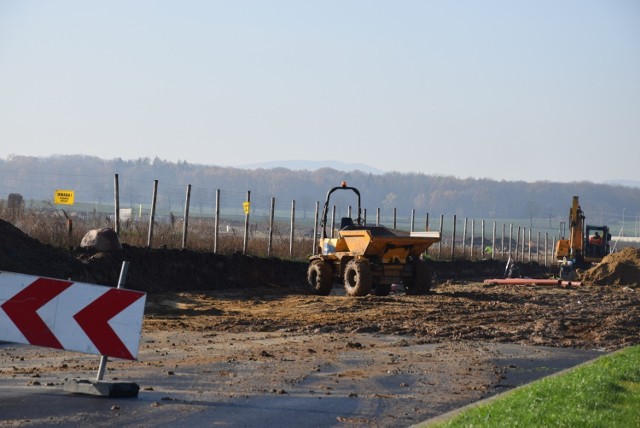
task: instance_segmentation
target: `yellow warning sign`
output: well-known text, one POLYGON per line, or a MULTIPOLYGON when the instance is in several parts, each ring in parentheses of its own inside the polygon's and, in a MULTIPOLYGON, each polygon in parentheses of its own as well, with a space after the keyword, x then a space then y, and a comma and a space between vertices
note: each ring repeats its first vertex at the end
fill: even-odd
POLYGON ((249 214, 250 210, 250 202, 243 202, 243 206, 244 212, 245 214, 249 214))
POLYGON ((54 194, 54 203, 56 204, 60 204, 73 205, 74 203, 74 191, 72 190, 56 190, 54 194))

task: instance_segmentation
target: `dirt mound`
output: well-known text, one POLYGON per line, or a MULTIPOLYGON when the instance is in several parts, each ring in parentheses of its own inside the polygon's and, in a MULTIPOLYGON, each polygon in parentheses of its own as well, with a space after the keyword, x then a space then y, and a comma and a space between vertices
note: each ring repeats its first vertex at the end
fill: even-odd
MULTIPOLYGON (((306 278, 307 262, 257 257, 242 254, 226 255, 189 250, 171 249, 153 249, 134 247, 123 244, 121 250, 107 253, 78 247, 65 251, 43 244, 27 235, 9 223, 0 220, 0 270, 106 285, 116 287, 123 260, 130 263, 125 287, 148 292, 162 292, 265 287, 270 288, 294 288, 300 291, 306 290, 306 278)), ((450 279, 463 280, 503 277, 506 263, 496 260, 470 261, 466 260, 446 261, 436 261, 430 260, 429 264, 437 281, 450 279)), ((518 264, 522 276, 541 277, 546 269, 536 263, 518 264)))
POLYGON ((618 252, 609 255, 603 258, 601 262, 584 273, 583 280, 585 283, 595 285, 612 285, 637 287, 640 282, 640 249, 628 247, 618 252))
POLYGON ((0 270, 42 276, 66 279, 85 275, 83 264, 63 251, 41 243, 23 232, 6 221, 0 220, 0 270))

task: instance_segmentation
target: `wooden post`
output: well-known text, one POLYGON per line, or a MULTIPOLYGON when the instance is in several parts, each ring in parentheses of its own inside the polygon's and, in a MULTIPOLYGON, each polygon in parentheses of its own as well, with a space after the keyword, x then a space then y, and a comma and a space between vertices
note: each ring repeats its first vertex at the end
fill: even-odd
POLYGON ((474 246, 475 226, 475 219, 472 219, 471 222, 471 233, 470 252, 470 260, 473 260, 474 252, 474 246))
POLYGON ((445 215, 441 214, 440 219, 439 232, 440 236, 440 240, 438 244, 438 260, 440 260, 441 259, 442 243, 443 223, 443 220, 444 216, 445 215))
POLYGON ((331 232, 330 237, 334 239, 335 222, 336 207, 337 206, 333 205, 331 217, 331 232))
POLYGON ((120 216, 119 193, 119 185, 118 174, 115 174, 114 179, 114 194, 115 216, 115 232, 119 237, 120 227, 120 216))
POLYGON ((396 213, 397 215, 396 209, 394 206, 393 211, 393 229, 396 229, 397 227, 397 218, 396 213))
POLYGON ((217 189, 215 196, 215 208, 214 231, 214 243, 213 250, 214 254, 217 253, 218 241, 219 226, 220 212, 220 189, 217 189))
POLYGON ((454 213, 453 218, 453 228, 452 235, 451 254, 451 259, 452 261, 455 260, 455 248, 456 228, 456 216, 454 213))
POLYGON ((506 226, 503 222, 502 228, 501 243, 501 259, 504 259, 504 255, 505 247, 504 242, 505 234, 505 230, 506 226))
POLYGON ((465 217, 463 225, 463 231, 462 250, 462 258, 464 259, 466 255, 466 246, 467 228, 468 218, 465 217))
POLYGON ((547 258, 548 240, 548 232, 545 232, 544 245, 544 265, 547 266, 547 258))
MULTIPOLYGON (((313 238, 312 240, 313 242, 312 255, 316 255, 317 253, 317 241, 318 229, 319 207, 319 201, 316 201, 314 220, 313 238)), ((365 218, 366 216, 366 209, 365 211, 365 218)))
POLYGON ((537 236, 537 242, 536 246, 537 250, 536 252, 537 258, 537 260, 536 260, 539 265, 540 261, 540 231, 538 231, 537 236))
POLYGON ((519 225, 517 230, 515 254, 515 255, 514 259, 517 263, 519 255, 520 237, 520 234, 521 228, 519 225))
MULTIPOLYGON (((273 228, 274 224, 275 206, 275 197, 272 197, 271 200, 270 212, 269 223, 269 231, 268 242, 267 257, 270 257, 271 255, 273 240, 273 228)), ((316 224, 314 227, 314 245, 315 243, 315 235, 317 232, 317 204, 316 206, 316 224)))
POLYGON ((511 257, 512 253, 512 241, 513 225, 514 224, 510 223, 509 228, 509 238, 508 247, 509 257, 511 257))
POLYGON ((552 238, 551 259, 553 260, 551 260, 552 264, 553 262, 556 258, 555 249, 556 251, 556 238, 554 235, 552 238))
POLYGON ((412 209, 411 212, 411 217, 410 232, 414 232, 415 218, 415 209, 412 209))
POLYGON ((495 252, 496 240, 496 223, 494 220, 492 230, 492 246, 491 259, 495 259, 495 255, 496 251, 495 252))
POLYGON ((245 216, 244 236, 243 243, 243 254, 247 253, 248 244, 249 226, 249 222, 250 202, 250 191, 247 191, 247 195, 246 202, 248 204, 249 209, 246 209, 245 216))
POLYGON ((293 255, 294 246, 295 228, 295 200, 292 200, 291 214, 290 227, 290 247, 289 254, 291 258, 293 255))
POLYGON ((528 232, 528 261, 531 262, 531 229, 529 229, 528 232))
POLYGON ((426 215, 425 224, 425 231, 429 231, 429 214, 427 211, 426 215))
POLYGON ((481 260, 485 259, 485 248, 484 244, 485 236, 485 221, 483 218, 481 221, 481 260))
POLYGON ((188 183, 186 192, 184 212, 183 230, 182 243, 182 249, 185 249, 187 245, 188 221, 189 219, 189 209, 190 201, 191 185, 188 183))
POLYGON ((155 215, 156 207, 156 201, 158 185, 158 180, 154 180, 152 198, 150 217, 149 224, 147 244, 147 247, 150 248, 152 244, 152 240, 154 224, 155 215))
POLYGON ((376 211, 376 226, 379 226, 380 224, 380 208, 377 208, 376 211))
POLYGON ((521 261, 524 262, 525 258, 525 247, 526 231, 526 227, 523 226, 522 234, 521 251, 521 261))

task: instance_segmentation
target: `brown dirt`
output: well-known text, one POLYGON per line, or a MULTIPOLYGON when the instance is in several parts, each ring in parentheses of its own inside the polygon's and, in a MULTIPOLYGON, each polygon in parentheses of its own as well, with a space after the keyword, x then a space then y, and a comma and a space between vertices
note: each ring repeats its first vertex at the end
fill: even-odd
POLYGON ((640 249, 628 247, 618 252, 605 256, 602 261, 585 272, 583 278, 584 281, 590 284, 603 286, 607 285, 626 286, 637 287, 640 282, 640 249))
MULTIPOLYGON (((544 347, 613 350, 640 343, 640 295, 635 287, 619 286, 637 280, 637 255, 625 250, 602 261, 606 267, 597 266, 587 273, 588 284, 610 285, 577 287, 484 285, 478 279, 503 276, 504 263, 496 261, 474 262, 431 262, 437 281, 427 296, 409 296, 400 291, 385 297, 348 298, 337 285, 327 298, 308 294, 305 287, 306 263, 302 262, 237 255, 227 256, 183 250, 148 249, 125 246, 119 253, 90 253, 75 249, 65 251, 41 245, 6 222, 0 221, 0 270, 63 278, 115 286, 123 259, 131 262, 126 287, 148 292, 141 346, 141 361, 132 366, 130 362, 117 362, 109 366, 149 380, 160 395, 170 391, 174 400, 186 400, 179 390, 143 373, 143 368, 173 378, 189 375, 180 371, 193 370, 188 387, 210 392, 207 400, 255 396, 256 392, 278 395, 300 390, 310 394, 334 394, 390 400, 389 409, 359 425, 397 426, 401 414, 403 426, 494 393, 505 369, 495 366, 496 351, 487 344, 509 347, 532 345, 543 352, 544 347), (382 384, 371 381, 373 375, 383 379, 393 374, 396 384, 413 392, 410 401, 402 393, 387 394, 382 384), (419 373, 412 381, 401 380, 413 373, 419 373), (433 396, 435 385, 445 389, 433 396), (366 369, 352 361, 366 361, 366 369)), ((24 376, 41 375, 55 385, 61 378, 95 369, 94 359, 57 354, 62 363, 41 352, 17 348, 0 354, 0 363, 11 376, 19 376, 23 364, 24 376)), ((547 273, 537 264, 521 265, 521 272, 529 276, 541 276, 547 273)))
MULTIPOLYGON (((503 264, 497 261, 473 262, 432 262, 437 280, 432 292, 426 296, 408 296, 401 292, 385 297, 346 298, 337 286, 330 297, 310 296, 305 287, 306 263, 302 262, 237 255, 229 256, 185 250, 147 249, 126 246, 118 253, 90 253, 77 249, 67 252, 41 245, 8 223, 0 221, 0 269, 28 274, 58 277, 115 286, 123 259, 130 261, 126 287, 149 292, 144 328, 168 330, 248 332, 287 331, 313 334, 317 332, 399 334, 428 343, 453 340, 463 340, 612 350, 640 342, 640 297, 636 288, 615 286, 638 282, 639 250, 628 249, 606 257, 603 262, 585 274, 585 283, 614 286, 600 287, 565 288, 544 286, 482 285, 476 279, 501 276, 503 264)), ((520 269, 526 273, 541 269, 535 264, 527 264, 520 269)))

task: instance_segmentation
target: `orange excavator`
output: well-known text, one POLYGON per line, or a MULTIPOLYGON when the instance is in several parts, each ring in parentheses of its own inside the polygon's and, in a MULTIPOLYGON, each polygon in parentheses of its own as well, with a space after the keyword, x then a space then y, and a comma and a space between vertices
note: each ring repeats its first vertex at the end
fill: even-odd
MULTIPOLYGON (((557 260, 560 266, 560 275, 562 279, 575 279, 575 273, 574 268, 585 268, 594 263, 600 262, 602 258, 610 253, 610 247, 609 243, 611 239, 608 226, 605 225, 601 226, 585 225, 585 216, 579 204, 579 200, 578 196, 573 196, 573 200, 569 215, 569 238, 563 237, 557 241, 555 252, 557 260)), ((565 230, 560 230, 563 235, 565 230)))

